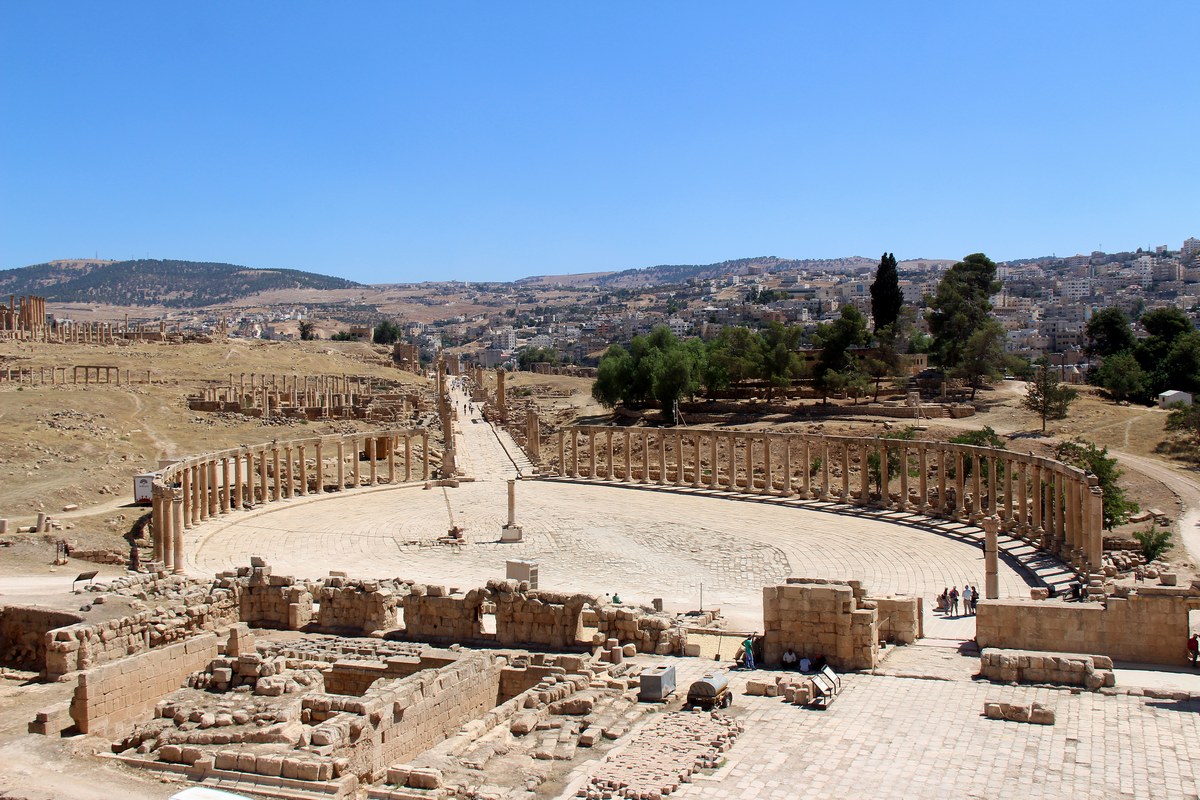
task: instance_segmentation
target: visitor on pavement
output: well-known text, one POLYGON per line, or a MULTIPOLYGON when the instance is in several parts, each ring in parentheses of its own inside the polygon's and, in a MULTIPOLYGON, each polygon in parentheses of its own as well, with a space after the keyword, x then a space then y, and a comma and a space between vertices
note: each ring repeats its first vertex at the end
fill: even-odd
POLYGON ((979 590, 972 584, 971 611, 971 615, 976 615, 979 597, 979 590))
POLYGON ((1187 642, 1187 647, 1193 668, 1196 668, 1198 659, 1200 655, 1200 635, 1193 632, 1187 642))
POLYGON ((782 664, 784 668, 789 670, 797 668, 799 657, 791 647, 788 647, 782 655, 782 664))
POLYGON ((754 655, 754 633, 742 643, 744 658, 745 669, 751 670, 756 669, 754 655))
POLYGON ((961 597, 963 606, 963 615, 968 615, 970 612, 970 608, 972 596, 970 586, 964 582, 964 586, 961 597))
POLYGON ((951 616, 958 616, 959 604, 959 598, 960 596, 957 587, 952 587, 949 596, 950 600, 951 616))

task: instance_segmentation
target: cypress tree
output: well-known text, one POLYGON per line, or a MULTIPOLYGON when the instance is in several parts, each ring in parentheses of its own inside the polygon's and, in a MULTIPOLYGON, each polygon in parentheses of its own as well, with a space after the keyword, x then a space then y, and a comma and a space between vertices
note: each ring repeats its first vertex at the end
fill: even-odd
POLYGON ((870 290, 872 299, 871 305, 875 330, 877 331, 896 322, 903 303, 903 297, 899 285, 897 263, 893 253, 884 253, 882 257, 870 290))

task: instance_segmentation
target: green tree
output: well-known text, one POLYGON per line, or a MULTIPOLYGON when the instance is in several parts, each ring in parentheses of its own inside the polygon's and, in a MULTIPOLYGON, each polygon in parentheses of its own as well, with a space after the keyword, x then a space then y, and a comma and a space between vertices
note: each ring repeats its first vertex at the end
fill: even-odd
MULTIPOLYGON (((878 450, 871 449, 867 457, 868 481, 882 494, 883 489, 882 484, 881 460, 878 450)), ((913 441, 916 437, 916 428, 910 426, 900 430, 884 432, 879 438, 883 439, 901 441, 913 441)), ((901 459, 897 448, 889 448, 887 461, 889 478, 896 476, 901 468, 901 459)))
POLYGON ((772 397, 775 388, 785 388, 791 385, 793 379, 802 373, 804 365, 797 352, 802 332, 801 328, 785 326, 778 322, 771 322, 767 329, 759 338, 760 355, 757 360, 758 376, 768 384, 768 400, 772 397))
POLYGON ((939 283, 936 296, 932 300, 928 321, 933 340, 932 354, 937 365, 946 371, 959 366, 963 360, 963 351, 972 333, 981 328, 990 317, 991 305, 988 298, 1000 290, 1000 283, 996 279, 996 265, 981 252, 967 256, 948 271, 939 283))
POLYGON ((652 401, 657 401, 667 424, 674 424, 678 397, 697 391, 705 371, 705 350, 699 342, 684 344, 664 326, 659 326, 647 336, 635 336, 627 350, 617 345, 610 346, 600 361, 592 392, 593 398, 608 408, 623 403, 632 407, 640 407, 652 401))
POLYGON ((761 370, 758 360, 763 352, 761 337, 757 332, 741 326, 723 327, 717 337, 710 341, 707 348, 708 368, 704 383, 711 389, 741 384, 755 377, 761 370))
POLYGON ((814 385, 822 394, 822 402, 827 404, 829 395, 836 395, 845 390, 849 382, 849 373, 838 370, 829 369, 817 375, 814 381, 814 385))
POLYGON ((1200 332, 1192 329, 1174 338, 1174 340, 1159 368, 1163 383, 1163 390, 1172 389, 1194 392, 1200 391, 1200 332))
POLYGON ((1124 471, 1119 469, 1117 459, 1109 456, 1107 447, 1098 448, 1095 444, 1079 439, 1060 443, 1055 448, 1057 457, 1062 461, 1085 470, 1096 477, 1103 496, 1103 512, 1104 528, 1109 530, 1127 521, 1130 516, 1139 510, 1138 504, 1128 499, 1124 489, 1118 483, 1124 471))
MULTIPOLYGON (((949 438, 950 443, 962 444, 1004 450, 1006 445, 1003 439, 990 426, 986 426, 982 429, 969 431, 949 438)), ((981 478, 985 485, 990 485, 990 472, 986 456, 981 456, 980 462, 982 471, 981 478)), ((970 458, 964 458, 964 478, 970 478, 973 473, 974 459, 970 458)), ((1003 459, 997 459, 997 479, 1003 478, 1005 468, 1003 459)), ((948 475, 952 478, 956 477, 956 469, 954 464, 949 464, 948 475)))
POLYGON ((1137 343, 1129 319, 1121 309, 1114 307, 1108 307, 1095 314, 1086 324, 1087 350, 1089 355, 1105 358, 1111 355, 1132 349, 1137 343))
POLYGON ((989 317, 975 330, 968 337, 961 349, 957 365, 949 370, 950 376, 963 378, 967 380, 972 389, 972 400, 977 389, 986 382, 998 380, 1003 377, 1003 369, 1006 359, 1004 349, 1005 333, 1002 326, 996 321, 989 317))
POLYGON ((554 365, 559 364, 559 356, 556 350, 551 347, 544 348, 526 346, 517 351, 518 364, 521 370, 528 370, 533 364, 540 363, 547 363, 554 365))
POLYGON ((299 335, 301 340, 307 341, 315 339, 315 325, 313 322, 306 320, 301 320, 299 323, 299 335))
POLYGON ((403 332, 399 325, 392 321, 388 320, 383 320, 374 327, 372 341, 377 344, 390 345, 402 338, 403 332))
POLYGON ((1024 407, 1041 417, 1043 434, 1045 432, 1047 419, 1061 419, 1065 417, 1071 403, 1079 393, 1070 387, 1060 383, 1056 374, 1043 359, 1033 379, 1029 382, 1026 396, 1023 400, 1024 407))
POLYGON ((899 284, 897 264, 894 254, 884 253, 878 266, 875 278, 870 287, 872 315, 876 331, 895 324, 903 306, 903 297, 899 284))
POLYGON ((1107 391, 1118 403, 1128 398, 1141 395, 1145 388, 1146 376, 1131 351, 1120 351, 1106 356, 1095 377, 1097 384, 1107 391))
POLYGON ((847 304, 841 308, 840 317, 832 323, 819 324, 813 337, 816 344, 822 348, 816 364, 816 376, 818 380, 826 372, 832 370, 841 371, 850 366, 851 359, 850 348, 867 344, 870 340, 865 317, 852 305, 847 304))

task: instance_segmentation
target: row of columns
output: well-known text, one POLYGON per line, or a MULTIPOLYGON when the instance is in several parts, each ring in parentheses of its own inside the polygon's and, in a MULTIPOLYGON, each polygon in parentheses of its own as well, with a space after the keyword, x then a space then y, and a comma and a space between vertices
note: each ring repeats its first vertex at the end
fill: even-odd
POLYGON ((584 427, 558 431, 558 469, 561 476, 666 485, 806 498, 948 517, 977 523, 987 515, 995 515, 1004 529, 1029 539, 1070 562, 1099 568, 1102 560, 1102 497, 1096 478, 1061 462, 981 447, 879 438, 830 437, 704 430, 678 431, 584 427), (860 467, 856 485, 851 484, 851 463, 860 467), (873 494, 872 485, 887 489, 873 494), (930 502, 932 489, 936 488, 936 501, 930 502))
POLYGON ((312 494, 325 493, 326 456, 335 457, 336 491, 357 487, 383 483, 382 464, 386 464, 386 482, 429 480, 432 466, 428 430, 414 430, 344 436, 336 440, 320 439, 268 444, 194 458, 166 469, 152 489, 152 528, 155 559, 174 572, 182 572, 183 532, 211 518, 248 505, 263 504, 310 493, 310 455, 313 462, 312 494), (414 461, 413 450, 418 443, 422 450, 419 463, 414 461), (402 452, 402 462, 397 462, 397 450, 402 452))

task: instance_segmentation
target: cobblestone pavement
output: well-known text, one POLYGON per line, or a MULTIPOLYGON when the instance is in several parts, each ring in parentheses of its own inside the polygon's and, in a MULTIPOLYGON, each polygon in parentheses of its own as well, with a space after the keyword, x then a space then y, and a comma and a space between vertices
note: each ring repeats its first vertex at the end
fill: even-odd
MULTIPOLYGON (((973 637, 973 617, 946 619, 932 613, 933 596, 949 585, 984 584, 982 551, 977 533, 965 528, 939 533, 866 515, 843 515, 778 504, 624 487, 552 481, 520 481, 517 487, 517 520, 524 528, 524 542, 501 545, 498 534, 507 517, 505 480, 517 475, 521 452, 506 433, 467 415, 456 434, 460 467, 472 480, 454 488, 408 486, 286 500, 253 512, 231 514, 188 533, 188 569, 199 576, 248 564, 251 555, 265 556, 278 573, 318 578, 333 568, 364 576, 399 577, 465 588, 504 575, 504 560, 516 558, 538 560, 542 588, 620 594, 623 600, 646 603, 661 596, 669 610, 688 610, 702 605, 721 608, 734 626, 761 628, 761 587, 794 576, 861 579, 872 593, 919 593, 926 598, 927 635, 960 639, 973 637), (434 542, 454 524, 465 528, 470 544, 452 548, 434 542)), ((1024 596, 1028 590, 1025 578, 1012 564, 1001 564, 1001 595, 1024 596)))

